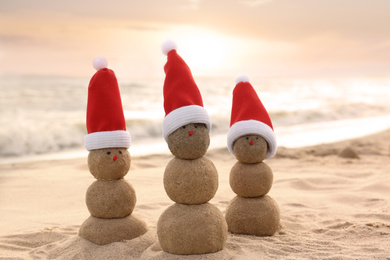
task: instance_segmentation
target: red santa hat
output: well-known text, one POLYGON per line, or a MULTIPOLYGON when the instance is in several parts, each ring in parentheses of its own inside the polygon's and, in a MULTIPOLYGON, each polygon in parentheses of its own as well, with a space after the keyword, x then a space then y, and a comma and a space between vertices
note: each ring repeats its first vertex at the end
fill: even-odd
POLYGON ((266 158, 272 157, 276 152, 277 144, 271 120, 268 113, 251 84, 249 83, 249 79, 245 76, 237 77, 235 89, 233 91, 233 102, 232 107, 230 127, 227 138, 228 148, 231 154, 234 154, 233 147, 234 142, 240 137, 245 135, 254 134, 262 136, 268 142, 268 149, 266 154, 266 158))
POLYGON ((178 55, 176 50, 177 48, 175 43, 171 41, 167 41, 163 45, 162 49, 164 54, 167 55, 167 62, 164 67, 164 69, 166 76, 163 89, 164 101, 165 117, 163 121, 163 135, 166 141, 168 140, 168 136, 177 129, 184 125, 191 123, 204 123, 210 133, 211 129, 211 121, 207 112, 204 108, 201 94, 193 78, 191 71, 183 59, 178 55))
POLYGON ((88 133, 85 137, 84 143, 85 147, 88 151, 105 148, 130 148, 130 135, 126 130, 126 126, 118 83, 115 74, 112 70, 107 68, 108 63, 106 59, 102 57, 94 58, 93 65, 97 71, 91 79, 88 88, 88 95, 86 123, 88 133))

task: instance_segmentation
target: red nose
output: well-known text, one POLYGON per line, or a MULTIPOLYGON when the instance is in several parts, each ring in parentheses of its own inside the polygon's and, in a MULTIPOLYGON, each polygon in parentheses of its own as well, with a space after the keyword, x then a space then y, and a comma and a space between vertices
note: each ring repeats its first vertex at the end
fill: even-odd
POLYGON ((192 136, 193 132, 193 130, 192 130, 188 132, 189 136, 192 136))
POLYGON ((252 140, 248 143, 251 145, 253 145, 253 140, 252 140))
POLYGON ((113 159, 115 162, 117 158, 116 154, 113 158, 113 159))

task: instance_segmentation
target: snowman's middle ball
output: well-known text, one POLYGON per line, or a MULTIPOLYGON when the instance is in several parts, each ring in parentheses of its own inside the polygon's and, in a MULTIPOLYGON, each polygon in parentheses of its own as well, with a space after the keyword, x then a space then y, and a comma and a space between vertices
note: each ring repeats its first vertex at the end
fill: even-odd
POLYGON ((213 163, 208 159, 204 157, 192 160, 187 160, 174 157, 168 164, 165 170, 163 182, 165 190, 170 199, 177 203, 194 205, 195 204, 201 204, 207 202, 213 198, 218 188, 218 175, 217 170, 213 163))

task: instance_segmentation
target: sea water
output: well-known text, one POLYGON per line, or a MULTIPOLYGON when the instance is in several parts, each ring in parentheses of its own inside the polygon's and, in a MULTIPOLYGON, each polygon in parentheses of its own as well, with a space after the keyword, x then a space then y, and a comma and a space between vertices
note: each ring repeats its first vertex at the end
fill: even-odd
MULTIPOLYGON (((296 147, 335 141, 373 133, 390 127, 390 76, 380 78, 335 78, 321 79, 251 78, 251 82, 271 117, 279 146, 296 147)), ((46 77, 40 76, 0 76, 0 162, 19 158, 31 158, 38 155, 45 158, 49 156, 82 156, 87 154, 83 146, 86 133, 86 109, 89 78, 46 77)), ((162 121, 165 115, 163 105, 163 78, 132 80, 118 78, 126 122, 132 141, 130 150, 131 154, 165 153, 169 151, 162 135, 162 121)), ((229 129, 232 97, 232 91, 235 85, 233 78, 194 77, 203 97, 204 106, 212 119, 211 148, 226 147, 226 136, 229 129)))

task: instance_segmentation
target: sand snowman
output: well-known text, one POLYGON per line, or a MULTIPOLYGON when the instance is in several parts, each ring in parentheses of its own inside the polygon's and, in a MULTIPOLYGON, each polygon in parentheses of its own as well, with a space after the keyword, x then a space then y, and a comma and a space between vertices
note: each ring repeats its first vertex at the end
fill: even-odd
POLYGON ((94 66, 97 71, 90 81, 88 92, 87 117, 87 127, 88 133, 85 138, 85 147, 89 151, 88 160, 88 166, 91 173, 97 180, 90 185, 86 194, 86 204, 91 215, 81 226, 79 230, 80 236, 94 243, 102 245, 124 240, 130 240, 144 234, 147 230, 146 223, 131 214, 136 204, 136 194, 132 185, 122 178, 129 172, 131 161, 130 153, 126 150, 130 147, 130 135, 126 130, 126 126, 119 89, 116 77, 113 71, 107 68, 107 61, 103 58, 95 58, 94 66))
POLYGON ((267 194, 272 187, 273 179, 273 174, 271 168, 262 160, 272 157, 276 152, 276 141, 271 120, 267 112, 254 89, 245 75, 237 79, 237 84, 233 92, 233 101, 230 128, 228 134, 228 148, 231 154, 235 156, 238 161, 232 168, 230 174, 230 186, 237 196, 231 200, 227 208, 225 216, 228 225, 228 229, 231 233, 261 236, 269 236, 274 234, 278 228, 280 220, 280 215, 279 208, 276 202, 267 194))
POLYGON ((214 197, 218 187, 218 174, 215 166, 210 160, 204 157, 210 142, 209 134, 211 127, 211 122, 207 112, 203 106, 203 100, 189 68, 182 58, 176 53, 176 45, 172 42, 166 42, 163 46, 163 51, 167 56, 167 62, 164 68, 166 75, 164 86, 164 107, 166 115, 163 121, 163 135, 171 152, 175 156, 168 164, 164 173, 164 187, 167 194, 174 204, 166 209, 159 218, 157 225, 157 233, 160 245, 165 252, 183 255, 212 253, 223 249, 227 236, 227 225, 223 216, 219 209, 208 202, 214 197))

